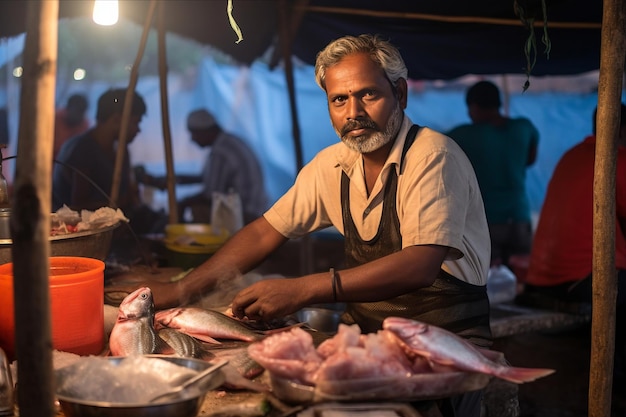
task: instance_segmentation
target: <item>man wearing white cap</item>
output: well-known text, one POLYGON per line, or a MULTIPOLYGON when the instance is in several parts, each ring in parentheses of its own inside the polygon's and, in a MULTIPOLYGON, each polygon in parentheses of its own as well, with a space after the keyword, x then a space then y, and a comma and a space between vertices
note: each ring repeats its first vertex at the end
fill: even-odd
MULTIPOLYGON (((214 116, 204 109, 197 109, 188 114, 187 127, 190 133, 192 141, 202 148, 211 147, 202 171, 199 175, 176 175, 177 184, 188 184, 203 183, 203 188, 199 193, 183 199, 179 202, 179 216, 183 217, 187 209, 191 210, 193 222, 210 223, 212 198, 213 193, 227 194, 233 192, 238 193, 241 199, 244 224, 248 223, 262 215, 267 208, 267 199, 261 167, 255 154, 243 140, 222 130, 214 116)), ((165 188, 165 178, 152 179, 147 175, 140 179, 145 182, 160 188, 165 188)))

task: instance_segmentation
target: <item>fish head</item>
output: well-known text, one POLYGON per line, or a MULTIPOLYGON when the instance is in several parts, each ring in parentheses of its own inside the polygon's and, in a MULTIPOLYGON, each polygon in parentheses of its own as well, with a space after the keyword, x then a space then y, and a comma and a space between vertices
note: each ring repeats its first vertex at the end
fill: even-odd
POLYGON ((136 290, 124 298, 124 299, 120 305, 118 313, 118 320, 127 320, 136 319, 144 317, 149 317, 154 315, 154 304, 151 290, 147 287, 143 287, 136 290))
POLYGON ((429 325, 425 323, 400 317, 387 317, 383 323, 383 329, 388 330, 394 333, 404 340, 411 339, 427 333, 429 330, 429 325))
POLYGON ((171 327, 176 328, 175 319, 183 313, 185 312, 183 308, 176 307, 155 312, 155 324, 158 329, 163 328, 171 327))

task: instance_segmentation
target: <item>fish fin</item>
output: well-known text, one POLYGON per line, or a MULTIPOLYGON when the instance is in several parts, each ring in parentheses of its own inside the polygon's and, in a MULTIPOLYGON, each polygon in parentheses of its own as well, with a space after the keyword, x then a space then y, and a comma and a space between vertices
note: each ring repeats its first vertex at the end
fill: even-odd
POLYGON ((167 343, 167 342, 157 335, 156 337, 157 337, 155 341, 155 349, 154 353, 168 355, 176 355, 177 353, 175 349, 167 343))
POLYGON ((200 354, 198 358, 199 359, 209 362, 210 362, 216 358, 216 355, 204 349, 200 352, 200 354))
POLYGON ((494 375, 500 378, 517 384, 534 381, 539 378, 547 376, 555 372, 553 369, 533 368, 511 367, 503 367, 498 371, 494 375))
MULTIPOLYGON (((205 334, 189 332, 183 332, 184 333, 201 341, 204 342, 212 344, 221 344, 221 342, 205 334)), ((179 330, 180 331, 182 332, 183 331, 179 330)))

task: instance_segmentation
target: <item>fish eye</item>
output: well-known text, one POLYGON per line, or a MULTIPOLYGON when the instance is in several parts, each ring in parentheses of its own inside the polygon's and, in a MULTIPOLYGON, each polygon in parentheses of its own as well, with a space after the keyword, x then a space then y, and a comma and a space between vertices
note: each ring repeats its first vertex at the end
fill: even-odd
POLYGON ((148 296, 148 294, 144 293, 142 295, 141 293, 141 298, 144 299, 146 299, 148 296))

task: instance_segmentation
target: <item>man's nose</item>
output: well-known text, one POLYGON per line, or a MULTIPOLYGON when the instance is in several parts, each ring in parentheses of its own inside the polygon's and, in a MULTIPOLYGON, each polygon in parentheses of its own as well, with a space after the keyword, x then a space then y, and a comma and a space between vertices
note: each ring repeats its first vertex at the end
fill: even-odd
POLYGON ((361 118, 365 113, 364 107, 361 101, 353 97, 348 99, 347 106, 347 112, 346 117, 348 120, 361 118))

